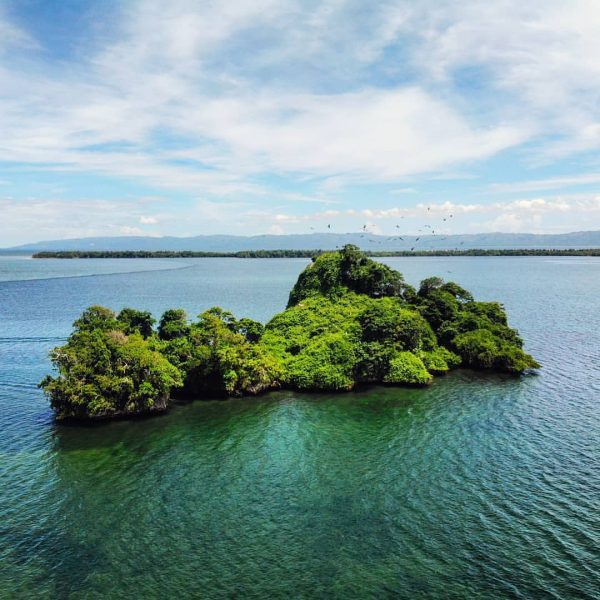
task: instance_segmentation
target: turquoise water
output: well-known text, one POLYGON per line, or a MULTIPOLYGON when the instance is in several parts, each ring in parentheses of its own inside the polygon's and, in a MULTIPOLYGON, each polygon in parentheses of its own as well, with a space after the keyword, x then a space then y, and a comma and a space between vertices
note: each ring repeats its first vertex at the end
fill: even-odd
POLYGON ((127 304, 159 313, 167 307, 183 306, 193 315, 214 304, 263 321, 284 307, 289 289, 308 261, 227 259, 44 261, 0 256, 0 523, 0 598, 291 598, 600 598, 600 260, 591 258, 418 258, 385 260, 413 282, 435 273, 456 280, 481 298, 501 300, 526 341, 526 348, 545 366, 539 375, 517 379, 460 371, 436 380, 427 390, 373 388, 345 395, 313 395, 279 392, 256 398, 191 403, 174 407, 166 416, 89 427, 57 425, 35 384, 49 369, 46 352, 68 335, 71 323, 85 306, 97 302, 118 309, 127 304))

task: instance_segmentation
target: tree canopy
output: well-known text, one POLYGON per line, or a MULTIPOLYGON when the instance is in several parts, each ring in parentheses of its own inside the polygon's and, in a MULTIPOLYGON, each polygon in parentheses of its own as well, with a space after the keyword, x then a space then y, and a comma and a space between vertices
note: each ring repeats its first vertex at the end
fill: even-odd
POLYGON ((105 417, 166 410, 173 396, 211 397, 255 394, 279 387, 294 389, 344 391, 364 383, 381 383, 389 385, 428 385, 433 377, 460 366, 517 374, 540 366, 524 349, 517 331, 509 327, 503 306, 496 302, 478 302, 461 286, 434 276, 423 281, 417 291, 405 282, 401 274, 368 258, 354 246, 346 246, 342 251, 322 253, 301 273, 290 294, 287 310, 274 316, 265 326, 249 318, 236 319, 231 313, 215 306, 191 321, 183 309, 169 309, 161 316, 157 329, 151 313, 124 307, 118 314, 103 306, 91 306, 74 322, 74 330, 64 346, 52 350, 51 359, 58 372, 40 382, 58 417, 105 417))

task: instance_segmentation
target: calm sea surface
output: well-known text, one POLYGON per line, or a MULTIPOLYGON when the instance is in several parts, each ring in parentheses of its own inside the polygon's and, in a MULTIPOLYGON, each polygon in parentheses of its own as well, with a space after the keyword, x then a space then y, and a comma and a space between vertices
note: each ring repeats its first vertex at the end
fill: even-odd
POLYGON ((433 274, 456 280, 484 300, 500 300, 526 341, 526 348, 545 366, 539 375, 517 379, 462 371, 438 379, 426 390, 375 388, 344 395, 309 395, 279 391, 259 398, 200 402, 175 407, 165 416, 85 427, 57 425, 36 383, 49 371, 48 349, 63 342, 80 310, 91 304, 148 309, 158 315, 166 308, 183 307, 193 316, 214 304, 263 321, 284 308, 289 289, 308 261, 299 259, 47 260, 0 256, 0 598, 476 598, 600 598, 600 259, 588 258, 410 258, 385 260, 413 283, 433 274))

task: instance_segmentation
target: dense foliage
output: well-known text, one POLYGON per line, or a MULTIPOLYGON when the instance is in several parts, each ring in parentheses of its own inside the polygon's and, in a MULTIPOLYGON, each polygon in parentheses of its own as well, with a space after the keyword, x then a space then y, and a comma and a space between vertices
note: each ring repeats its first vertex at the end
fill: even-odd
POLYGON ((434 376, 460 366, 516 373, 539 367, 536 361, 522 350, 522 339, 508 325, 503 306, 494 302, 476 302, 470 293, 457 284, 435 277, 424 280, 417 291, 405 282, 401 274, 369 259, 354 246, 347 246, 341 251, 322 254, 302 273, 291 292, 288 307, 265 325, 246 318, 238 320, 230 313, 215 306, 191 322, 182 308, 165 311, 155 331, 153 315, 126 307, 117 314, 104 307, 92 306, 74 324, 74 331, 65 346, 53 350, 51 358, 58 371, 57 377, 47 376, 41 384, 59 417, 102 417, 165 410, 173 394, 192 396, 227 396, 258 393, 281 386, 301 390, 349 390, 361 383, 427 385, 434 376))
POLYGON ((167 339, 163 346, 163 352, 170 362, 178 367, 184 375, 183 393, 193 396, 208 394, 213 395, 239 395, 243 393, 255 394, 277 386, 281 377, 280 364, 257 342, 262 332, 262 325, 249 319, 236 320, 231 313, 216 307, 201 314, 198 321, 190 325, 186 335, 167 339))
POLYGON ((58 370, 58 377, 47 376, 40 384, 50 399, 52 406, 60 417, 102 417, 158 411, 166 409, 169 402, 171 388, 182 385, 181 372, 160 351, 155 339, 145 339, 139 331, 133 330, 127 319, 117 315, 105 307, 91 306, 74 325, 75 330, 65 346, 54 349, 51 354, 52 361, 58 370))
POLYGON ((389 267, 371 260, 355 246, 348 245, 342 251, 326 253, 320 256, 306 269, 300 275, 290 294, 288 307, 293 306, 303 299, 313 296, 324 296, 332 299, 336 299, 351 291, 376 298, 391 296, 403 297, 407 295, 414 296, 414 290, 404 282, 403 276, 389 267))

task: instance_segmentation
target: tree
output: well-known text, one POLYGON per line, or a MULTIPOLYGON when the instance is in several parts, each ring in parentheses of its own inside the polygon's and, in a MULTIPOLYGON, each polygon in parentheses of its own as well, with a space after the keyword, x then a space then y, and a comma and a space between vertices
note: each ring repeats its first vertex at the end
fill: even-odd
POLYGON ((419 296, 426 298, 435 290, 439 290, 444 284, 444 280, 439 277, 435 276, 433 277, 427 278, 421 281, 418 293, 419 296))
POLYGON ((189 331, 189 326, 186 313, 184 309, 171 309, 166 311, 161 317, 159 324, 158 331, 159 339, 168 341, 186 336, 189 331))
POLYGON ((455 282, 446 282, 439 288, 442 290, 449 293, 457 299, 460 303, 472 302, 473 298, 472 294, 463 288, 455 282))
POLYGON ((261 323, 248 318, 241 318, 237 323, 237 331, 245 337, 247 341, 254 343, 259 341, 261 337, 264 332, 264 325, 261 323))
POLYGON ((453 321, 458 317, 460 310, 460 305, 456 298, 448 292, 440 288, 430 290, 427 294, 421 307, 422 314, 432 327, 437 332, 444 323, 453 321))
POLYGON ((151 346, 138 332, 128 336, 119 330, 76 330, 69 338, 66 345, 51 351, 51 359, 58 372, 57 377, 47 376, 40 385, 50 400, 52 406, 59 418, 93 418, 117 416, 164 410, 168 406, 171 389, 182 385, 181 372, 151 346))
POLYGON ((188 336, 188 357, 181 363, 185 374, 185 390, 188 395, 200 395, 208 393, 223 395, 240 395, 244 393, 256 393, 277 386, 281 375, 281 369, 278 361, 260 346, 249 342, 243 335, 237 332, 236 322, 231 313, 216 307, 199 314, 199 320, 191 325, 188 336))
POLYGON ((288 304, 288 308, 311 296, 320 295, 333 299, 338 298, 350 291, 376 298, 383 297, 403 297, 414 294, 414 290, 409 285, 405 283, 402 275, 387 266, 370 259, 354 245, 346 245, 340 252, 327 252, 314 259, 312 264, 302 272, 291 292, 288 304))
POLYGON ((125 308, 120 311, 117 318, 120 327, 125 333, 130 334, 136 332, 140 333, 145 338, 150 337, 153 333, 153 327, 156 322, 151 313, 147 311, 141 311, 131 308, 125 308))
POLYGON ((369 307, 358 317, 362 328, 362 339, 367 342, 374 341, 394 345, 403 350, 415 350, 420 349, 424 346, 428 349, 436 344, 434 335, 425 319, 416 311, 403 308, 398 302, 388 298, 384 298, 379 301, 370 303, 369 307))
POLYGON ((78 319, 74 322, 73 327, 78 331, 88 331, 99 330, 106 331, 119 328, 116 318, 116 314, 111 309, 98 305, 92 305, 86 309, 78 319))

